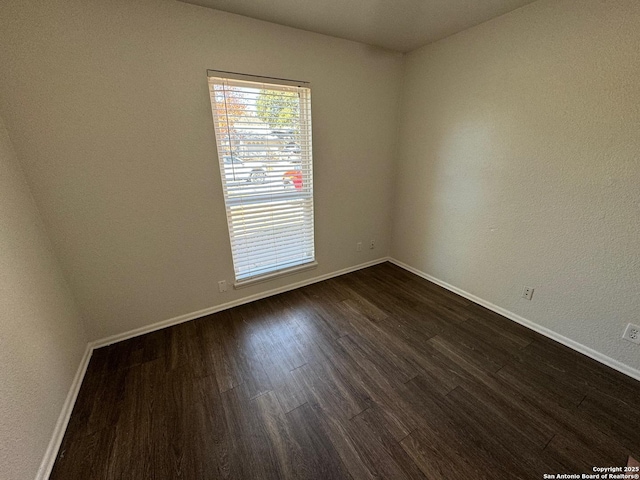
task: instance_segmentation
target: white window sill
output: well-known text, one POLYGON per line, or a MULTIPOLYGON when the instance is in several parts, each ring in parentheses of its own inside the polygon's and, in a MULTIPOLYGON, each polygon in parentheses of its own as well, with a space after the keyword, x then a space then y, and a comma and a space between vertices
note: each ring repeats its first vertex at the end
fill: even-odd
POLYGON ((294 274, 304 271, 313 269, 318 266, 317 261, 311 262, 270 273, 254 277, 244 280, 237 281, 233 284, 234 289, 240 289, 260 283, 266 282, 277 278, 294 274))

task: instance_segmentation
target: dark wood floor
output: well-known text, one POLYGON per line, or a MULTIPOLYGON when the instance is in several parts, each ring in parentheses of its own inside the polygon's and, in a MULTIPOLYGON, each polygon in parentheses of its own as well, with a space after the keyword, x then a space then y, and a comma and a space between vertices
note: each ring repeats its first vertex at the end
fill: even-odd
POLYGON ((92 358, 51 478, 56 479, 333 479, 541 479, 544 473, 590 473, 594 466, 625 465, 628 454, 640 452, 640 383, 392 265, 383 264, 96 350, 92 358))

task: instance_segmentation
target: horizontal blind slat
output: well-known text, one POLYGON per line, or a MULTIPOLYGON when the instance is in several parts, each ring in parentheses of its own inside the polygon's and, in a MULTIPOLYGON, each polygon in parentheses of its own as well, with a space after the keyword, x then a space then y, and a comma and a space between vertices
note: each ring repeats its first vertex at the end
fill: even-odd
MULTIPOLYGON (((236 280, 244 280, 249 279, 273 272, 274 271, 271 267, 267 266, 259 269, 260 268, 249 269, 242 271, 236 271, 236 280)), ((282 263, 278 265, 278 270, 283 270, 294 267, 298 266, 302 266, 306 264, 310 264, 314 262, 313 256, 308 258, 298 259, 291 261, 282 263)))
POLYGON ((276 253, 274 251, 272 255, 254 255, 243 256, 242 260, 234 264, 237 269, 250 268, 259 268, 264 266, 264 265, 293 260, 299 258, 313 258, 312 250, 296 249, 298 250, 289 250, 276 253))
MULTIPOLYGON (((234 239, 232 243, 235 248, 248 250, 260 245, 264 245, 277 240, 278 242, 274 249, 282 247, 283 248, 291 246, 292 247, 298 244, 302 245, 310 239, 312 238, 312 231, 307 231, 297 230, 299 231, 289 232, 289 235, 283 236, 274 235, 261 238, 243 237, 234 239)), ((309 249, 306 245, 304 248, 309 249)))

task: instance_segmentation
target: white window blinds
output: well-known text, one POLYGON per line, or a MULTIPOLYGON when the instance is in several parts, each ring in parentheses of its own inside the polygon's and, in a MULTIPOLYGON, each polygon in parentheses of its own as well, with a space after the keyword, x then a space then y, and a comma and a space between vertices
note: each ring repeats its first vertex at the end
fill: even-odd
POLYGON ((236 280, 240 283, 315 262, 314 245, 313 194, 310 87, 292 82, 275 80, 279 84, 255 79, 247 80, 238 75, 213 76, 209 73, 209 86, 215 132, 236 280))

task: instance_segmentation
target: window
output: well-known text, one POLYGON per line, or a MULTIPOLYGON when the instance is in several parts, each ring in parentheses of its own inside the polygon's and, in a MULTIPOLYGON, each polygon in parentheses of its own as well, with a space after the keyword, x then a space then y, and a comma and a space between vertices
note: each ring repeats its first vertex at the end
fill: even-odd
POLYGON ((310 87, 305 83, 209 71, 209 86, 216 140, 237 286, 245 285, 278 274, 315 266, 314 235, 310 87))

